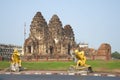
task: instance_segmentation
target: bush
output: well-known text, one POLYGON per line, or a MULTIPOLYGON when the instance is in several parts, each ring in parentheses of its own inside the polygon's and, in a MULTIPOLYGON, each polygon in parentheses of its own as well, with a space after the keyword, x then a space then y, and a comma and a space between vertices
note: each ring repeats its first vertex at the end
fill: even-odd
POLYGON ((116 59, 120 59, 120 52, 119 54, 116 50, 115 52, 113 52, 111 56, 112 56, 112 58, 116 59))

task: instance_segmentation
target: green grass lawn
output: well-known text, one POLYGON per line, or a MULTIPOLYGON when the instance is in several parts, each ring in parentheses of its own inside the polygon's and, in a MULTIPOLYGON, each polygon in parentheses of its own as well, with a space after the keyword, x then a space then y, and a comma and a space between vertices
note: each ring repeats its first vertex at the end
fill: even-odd
POLYGON ((27 69, 38 70, 67 70, 70 65, 75 63, 71 62, 58 62, 54 61, 56 62, 23 62, 23 66, 27 68, 27 69), (31 65, 33 66, 30 66, 31 65))
POLYGON ((10 62, 6 61, 0 61, 0 70, 3 69, 4 69, 10 66, 10 62))
MULTIPOLYGON (((29 70, 67 70, 70 65, 74 65, 76 64, 72 61, 62 61, 64 62, 60 61, 50 61, 52 62, 48 61, 43 61, 45 62, 41 61, 43 62, 22 62, 22 66, 28 69, 29 70)), ((88 59, 87 64, 91 65, 94 71, 110 72, 111 72, 115 70, 120 70, 120 60, 114 60, 108 61, 98 60, 92 61, 94 60, 89 60, 88 59)), ((10 62, 5 61, 1 61, 0 64, 0 69, 4 69, 10 66, 10 62)))
POLYGON ((117 70, 119 73, 120 71, 120 60, 112 60, 108 61, 100 60, 97 60, 93 61, 87 61, 87 64, 90 64, 92 67, 94 71, 98 71, 107 72, 113 72, 117 70))

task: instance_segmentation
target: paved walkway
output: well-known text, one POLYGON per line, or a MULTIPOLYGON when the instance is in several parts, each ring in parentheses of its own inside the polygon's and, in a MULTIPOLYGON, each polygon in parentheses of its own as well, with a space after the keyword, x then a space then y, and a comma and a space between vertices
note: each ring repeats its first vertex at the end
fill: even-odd
POLYGON ((98 73, 94 72, 92 73, 88 73, 84 71, 80 71, 75 73, 69 73, 66 71, 28 71, 14 72, 10 72, 0 71, 0 74, 9 74, 7 75, 11 74, 15 74, 19 75, 22 74, 29 75, 33 74, 38 75, 74 75, 87 76, 102 76, 115 77, 120 77, 120 73, 98 73))

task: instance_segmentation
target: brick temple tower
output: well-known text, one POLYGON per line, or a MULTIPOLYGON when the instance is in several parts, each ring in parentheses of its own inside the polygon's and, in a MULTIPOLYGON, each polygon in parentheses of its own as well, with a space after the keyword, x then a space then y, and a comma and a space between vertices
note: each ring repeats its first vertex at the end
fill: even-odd
POLYGON ((51 19, 49 20, 49 24, 47 24, 47 23, 41 13, 42 12, 37 12, 35 16, 34 16, 30 26, 30 32, 29 36, 25 41, 24 46, 24 50, 25 54, 36 55, 64 55, 69 54, 70 48, 74 45, 75 45, 74 33, 71 26, 69 25, 64 26, 64 27, 63 29, 62 23, 57 15, 53 15, 51 19))

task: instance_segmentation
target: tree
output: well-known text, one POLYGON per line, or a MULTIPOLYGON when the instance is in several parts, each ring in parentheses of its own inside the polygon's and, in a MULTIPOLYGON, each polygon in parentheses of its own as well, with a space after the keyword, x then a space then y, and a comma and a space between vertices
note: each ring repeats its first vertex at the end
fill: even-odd
POLYGON ((116 59, 120 59, 120 53, 116 51, 114 52, 113 52, 111 56, 112 56, 112 58, 116 59))

